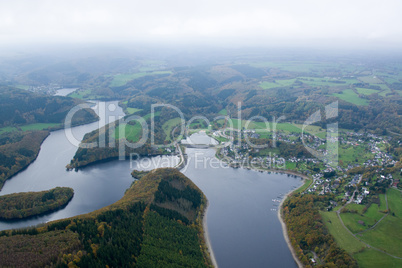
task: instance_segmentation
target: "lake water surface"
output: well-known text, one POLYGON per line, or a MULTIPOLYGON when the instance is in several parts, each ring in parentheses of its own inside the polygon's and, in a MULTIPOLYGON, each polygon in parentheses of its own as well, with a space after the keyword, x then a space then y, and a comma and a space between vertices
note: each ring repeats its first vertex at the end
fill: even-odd
POLYGON ((215 257, 219 267, 297 267, 283 236, 282 227, 277 216, 279 202, 286 193, 303 185, 300 177, 289 176, 285 174, 263 173, 253 170, 228 168, 216 159, 214 149, 195 149, 187 148, 188 165, 181 171, 187 176, 202 190, 209 200, 209 206, 207 214, 207 223, 210 240, 215 257))
MULTIPOLYGON (((207 216, 207 222, 211 244, 219 267, 297 267, 283 237, 282 228, 277 216, 278 202, 286 193, 300 186, 302 182, 300 178, 281 174, 271 174, 243 169, 234 169, 225 166, 215 158, 213 149, 188 149, 188 165, 181 171, 187 176, 204 192, 209 201, 207 216)), ((38 158, 25 170, 6 182, 0 195, 19 192, 47 190, 59 186, 74 188, 74 197, 65 208, 47 215, 13 222, 0 221, 0 230, 25 227, 90 212, 111 204, 120 199, 133 181, 130 172, 134 169, 151 169, 157 167, 159 162, 165 166, 168 160, 172 167, 179 162, 179 158, 174 156, 150 158, 132 162, 119 160, 93 165, 78 171, 66 171, 65 167, 73 157, 77 149, 66 137, 64 130, 60 130, 51 133, 42 145, 38 158)), ((92 131, 107 123, 109 118, 113 120, 124 115, 122 109, 117 106, 117 102, 98 102, 99 113, 101 121, 73 128, 73 133, 76 140, 81 140, 85 133, 92 131)), ((216 143, 203 133, 191 135, 194 144, 216 143)))
MULTIPOLYGON (((130 174, 133 169, 151 169, 157 167, 158 162, 166 166, 168 161, 171 162, 170 166, 173 166, 179 162, 179 158, 175 156, 154 157, 154 161, 149 161, 145 163, 142 158, 140 161, 141 167, 138 166, 138 161, 113 161, 105 163, 93 165, 77 171, 67 171, 65 167, 73 157, 78 147, 73 145, 66 136, 64 130, 51 132, 51 133, 42 144, 40 152, 36 160, 25 170, 16 175, 6 182, 0 193, 2 195, 19 192, 38 191, 47 190, 59 186, 70 187, 74 189, 74 197, 65 208, 50 214, 23 220, 13 221, 0 221, 0 230, 26 227, 50 221, 78 215, 94 211, 117 201, 123 196, 125 191, 131 184, 134 180, 130 174)), ((98 128, 116 119, 125 114, 118 105, 117 101, 111 102, 99 102, 94 108, 102 120, 98 122, 72 128, 72 132, 76 141, 80 141, 85 134, 98 128)))

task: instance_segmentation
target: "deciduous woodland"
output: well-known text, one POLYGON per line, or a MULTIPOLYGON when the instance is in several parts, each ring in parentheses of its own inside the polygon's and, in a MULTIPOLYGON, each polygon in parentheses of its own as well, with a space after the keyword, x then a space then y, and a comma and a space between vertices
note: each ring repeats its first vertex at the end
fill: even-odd
POLYGON ((315 254, 324 262, 315 267, 358 267, 356 261, 344 250, 339 247, 335 242, 333 238, 329 233, 319 213, 319 207, 325 207, 329 201, 327 197, 319 196, 308 194, 301 195, 296 194, 289 197, 283 204, 283 216, 286 224, 289 237, 291 244, 295 250, 297 256, 306 267, 313 267, 308 255, 315 254))
MULTIPOLYGON (((378 266, 401 267, 401 257, 401 217, 402 144, 400 139, 402 131, 402 59, 395 51, 348 52, 270 49, 252 50, 199 50, 177 51, 169 49, 130 50, 116 48, 115 53, 99 48, 91 51, 84 49, 76 56, 60 51, 57 57, 50 53, 45 57, 6 57, 0 63, 0 185, 32 162, 38 154, 41 143, 50 131, 60 127, 68 110, 85 100, 118 100, 127 117, 85 135, 83 144, 104 141, 106 146, 90 148, 80 147, 67 167, 78 168, 132 154, 147 156, 174 153, 173 141, 179 141, 193 132, 203 130, 222 144, 217 156, 235 167, 258 168, 261 172, 283 169, 305 175, 311 182, 284 203, 283 214, 291 241, 297 255, 306 266, 356 266, 367 267, 378 266), (140 121, 124 122, 130 116, 142 118, 153 132, 155 147, 149 135, 142 138, 143 126, 140 121), (61 85, 77 89, 66 98, 46 95, 53 93, 61 85), (123 137, 133 144, 145 138, 145 145, 134 148, 125 145, 123 137), (188 124, 187 133, 180 133, 183 117, 188 124), (182 112, 165 106, 152 109, 152 104, 172 105, 182 112), (311 150, 331 159, 320 161, 311 150)), ((200 255, 195 246, 201 234, 198 221, 205 199, 202 194, 199 203, 198 189, 184 179, 174 170, 165 170, 146 174, 134 171, 133 176, 139 179, 116 204, 87 215, 52 223, 43 228, 2 232, 0 261, 3 266, 23 265, 22 259, 31 265, 82 266, 88 265, 137 266, 210 265, 203 249, 200 255), (18 241, 39 250, 28 254, 18 241), (124 255, 120 248, 129 248, 132 254, 124 255), (60 237, 61 243, 49 237, 60 237), (162 227, 169 231, 158 233, 162 227)), ((76 114, 76 125, 95 120, 93 111, 85 110, 76 114)))
POLYGON ((39 152, 41 144, 45 138, 49 135, 49 131, 27 131, 25 132, 17 132, 7 133, 0 136, 0 189, 1 189, 5 181, 10 178, 14 175, 28 166, 32 162, 35 160, 39 152))
POLYGON ((114 204, 88 214, 49 223, 42 227, 31 229, 8 231, 0 231, 0 266, 14 266, 23 267, 44 266, 67 267, 198 267, 212 267, 203 236, 202 217, 206 199, 200 190, 186 177, 175 169, 158 169, 151 172, 133 184, 127 191, 123 198, 114 204))
POLYGON ((14 219, 21 219, 47 213, 59 209, 68 204, 68 203, 73 197, 74 193, 73 189, 66 187, 58 187, 46 191, 36 192, 32 192, 18 193, 0 196, 0 219, 5 219, 9 220, 14 219))
MULTIPOLYGON (((60 129, 64 123, 65 118, 70 109, 83 102, 80 100, 64 97, 47 96, 9 87, 0 86, 0 189, 2 188, 5 181, 26 167, 35 160, 39 152, 41 143, 49 134, 50 130, 60 129)), ((88 123, 97 120, 97 116, 92 109, 82 109, 74 115, 71 122, 73 126, 88 123)))

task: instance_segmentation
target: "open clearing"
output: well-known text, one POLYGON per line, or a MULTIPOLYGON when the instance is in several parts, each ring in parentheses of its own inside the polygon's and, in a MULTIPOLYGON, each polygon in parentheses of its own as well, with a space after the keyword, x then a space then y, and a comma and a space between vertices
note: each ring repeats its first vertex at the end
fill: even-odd
POLYGON ((33 123, 35 124, 21 125, 23 126, 13 127, 6 127, 0 128, 0 134, 2 133, 15 131, 19 130, 19 129, 23 131, 38 130, 43 130, 55 127, 58 127, 62 125, 59 123, 33 123))
POLYGON ((346 227, 354 233, 357 233, 366 230, 372 226, 383 217, 386 213, 381 212, 381 206, 373 203, 370 206, 364 214, 362 214, 365 205, 355 204, 350 204, 346 207, 351 210, 357 210, 359 213, 351 213, 349 212, 345 213, 341 213, 340 215, 346 227), (364 225, 360 224, 359 221, 364 222, 364 225))
POLYGON ((358 79, 363 82, 365 83, 372 84, 382 84, 383 82, 382 80, 375 76, 367 76, 363 77, 359 77, 358 79))
POLYGON ((111 87, 117 87, 122 86, 128 83, 128 82, 138 78, 150 75, 169 74, 173 73, 170 71, 154 71, 152 72, 142 72, 130 74, 121 74, 115 75, 114 74, 113 79, 109 85, 111 87))
POLYGON ((54 127, 60 126, 60 123, 34 123, 36 124, 31 124, 22 126, 20 127, 23 131, 34 130, 41 130, 48 129, 54 127))
POLYGON ((397 268, 402 267, 402 260, 394 258, 382 253, 372 249, 367 248, 360 252, 353 255, 353 256, 357 261, 360 267, 367 268, 373 268, 384 267, 389 268, 393 267, 397 268))
MULTIPOLYGON (((378 248, 398 257, 402 257, 402 253, 400 249, 402 248, 402 193, 395 189, 387 189, 387 197, 390 210, 390 214, 381 221, 375 228, 357 236, 363 241, 374 247, 378 248)), ((351 235, 342 225, 334 210, 330 212, 320 212, 324 222, 330 232, 334 237, 339 246, 344 249, 349 253, 357 260, 360 267, 402 267, 402 260, 394 258, 385 254, 370 248, 365 247, 365 245, 351 235)), ((373 218, 378 217, 381 210, 385 209, 383 202, 385 203, 384 195, 380 195, 381 202, 380 206, 372 205, 370 207, 364 215, 373 218)), ((351 204, 347 206, 351 209, 355 209, 360 212, 362 211, 362 205, 351 204)))
POLYGON ((337 216, 335 211, 330 212, 320 212, 321 215, 325 224, 329 230, 330 233, 334 236, 335 240, 340 247, 344 249, 349 253, 354 253, 358 252, 366 246, 351 235, 343 226, 337 216))
POLYGON ((402 258, 402 201, 401 192, 395 189, 388 189, 387 193, 387 197, 390 211, 390 215, 386 217, 372 230, 370 230, 358 236, 362 239, 362 240, 375 247, 377 247, 389 253, 397 256, 402 258))
POLYGON ((174 127, 180 125, 181 121, 181 118, 177 117, 178 118, 174 118, 167 121, 162 125, 162 129, 163 129, 166 135, 166 139, 164 140, 171 141, 171 133, 174 127))
POLYGON ((332 95, 338 98, 356 105, 364 105, 362 106, 368 105, 368 101, 365 99, 360 98, 352 89, 349 89, 345 90, 340 93, 333 93, 332 95))
POLYGON ((136 142, 139 141, 142 135, 142 128, 140 123, 136 122, 135 123, 134 125, 128 124, 122 124, 119 126, 115 128, 115 139, 124 138, 120 136, 119 127, 121 126, 125 126, 125 137, 128 141, 132 142, 136 142))
POLYGON ((293 85, 296 79, 290 79, 286 80, 276 80, 271 82, 265 81, 260 83, 260 87, 264 89, 268 89, 281 87, 285 87, 293 85))
POLYGON ((368 95, 374 94, 375 93, 379 93, 379 91, 374 89, 362 88, 356 88, 356 90, 357 90, 359 94, 368 95))

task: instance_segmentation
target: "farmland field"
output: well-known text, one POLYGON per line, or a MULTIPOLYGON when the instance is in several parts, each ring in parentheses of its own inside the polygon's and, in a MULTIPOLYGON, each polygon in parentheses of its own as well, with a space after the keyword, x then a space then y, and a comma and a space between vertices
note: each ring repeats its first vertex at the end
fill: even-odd
POLYGON ((31 124, 22 126, 20 127, 23 131, 34 130, 42 130, 54 127, 60 126, 60 123, 34 123, 36 124, 31 124))
MULTIPOLYGON (((267 130, 268 132, 272 132, 273 130, 273 123, 271 122, 258 122, 246 120, 232 119, 230 119, 227 125, 227 127, 231 127, 235 129, 243 128, 259 130, 267 130)), ((298 127, 290 123, 276 123, 276 130, 279 130, 289 132, 301 133, 302 130, 298 127)))
POLYGON ((368 101, 359 97, 352 89, 348 89, 346 90, 345 90, 340 93, 336 93, 332 94, 333 96, 338 97, 338 98, 356 105, 364 105, 364 106, 368 105, 368 101))
POLYGON ((321 215, 325 224, 329 230, 329 231, 334 237, 339 246, 344 249, 349 253, 355 253, 359 251, 366 246, 351 235, 342 225, 335 212, 331 211, 332 212, 320 212, 321 215))
POLYGON ((109 85, 111 87, 117 87, 125 85, 126 83, 130 81, 141 77, 150 75, 167 74, 171 74, 171 71, 155 71, 151 72, 144 72, 129 74, 121 74, 115 75, 114 74, 113 79, 109 85))
POLYGON ((388 94, 393 92, 389 89, 388 89, 386 90, 385 90, 378 94, 381 96, 386 97, 387 95, 388 94))
POLYGON ((356 90, 357 90, 359 94, 368 95, 375 94, 373 93, 378 93, 379 91, 377 90, 365 88, 356 88, 356 90))
POLYGON ((367 268, 376 268, 380 267, 395 268, 402 267, 402 260, 393 258, 393 257, 387 255, 377 251, 373 249, 365 248, 363 251, 355 254, 353 256, 357 261, 360 267, 367 268))
MULTIPOLYGON (((142 135, 142 128, 140 123, 137 122, 133 125, 129 124, 125 124, 125 137, 128 141, 132 142, 136 142, 139 141, 142 135)), ((120 137, 119 128, 121 126, 119 126, 115 128, 115 138, 117 139, 122 138, 124 137, 120 137)))
POLYGON ((346 208, 353 209, 358 208, 358 213, 351 213, 349 212, 345 213, 341 213, 340 215, 346 227, 354 233, 358 233, 367 229, 373 225, 386 214, 380 212, 381 207, 376 204, 371 204, 367 211, 362 216, 362 211, 365 205, 350 204, 346 208), (357 223, 360 221, 364 222, 364 225, 357 223))
POLYGON ((290 86, 294 83, 296 79, 289 79, 287 80, 276 80, 271 82, 265 81, 260 83, 260 87, 264 89, 269 89, 273 88, 282 87, 290 86))
MULTIPOLYGON (((395 189, 388 189, 387 194, 389 207, 391 211, 389 215, 382 220, 375 228, 357 236, 373 247, 379 248, 393 255, 401 257, 402 237, 402 211, 401 192, 395 189)), ((368 248, 354 237, 343 227, 336 214, 333 210, 332 212, 320 212, 324 222, 330 232, 334 237, 339 246, 343 248, 357 260, 360 267, 401 267, 402 260, 394 258, 373 249, 368 248)), ((364 215, 368 218, 377 218, 383 214, 378 211, 385 210, 385 200, 384 195, 380 195, 381 203, 379 207, 373 203, 364 215)), ((351 204, 347 206, 350 209, 355 209, 361 213, 364 205, 351 204)), ((345 219, 344 222, 347 226, 349 219, 341 214, 342 219, 345 219)))
POLYGON ((166 140, 171 141, 171 133, 174 127, 180 125, 181 121, 181 118, 177 117, 178 118, 174 118, 167 121, 162 125, 162 129, 163 129, 166 135, 166 140))
POLYGON ((342 145, 338 147, 338 150, 339 160, 342 160, 345 164, 348 163, 363 163, 367 160, 373 158, 373 156, 364 146, 360 145, 354 146, 352 145, 348 146, 342 145))
POLYGON ((223 115, 227 115, 227 110, 226 109, 222 109, 221 112, 220 110, 218 114, 223 115))
POLYGON ((358 79, 363 82, 365 83, 372 84, 382 84, 383 82, 382 80, 375 76, 367 76, 363 77, 359 77, 358 79))
POLYGON ((368 231, 358 236, 363 240, 373 246, 377 247, 397 256, 402 257, 402 253, 400 249, 402 248, 402 203, 401 192, 395 189, 388 189, 387 194, 388 202, 391 213, 386 217, 377 225, 375 229, 368 231))
POLYGON ((2 133, 15 131, 18 130, 14 127, 2 127, 4 128, 0 128, 0 134, 2 133))
POLYGON ((143 110, 141 109, 128 107, 126 109, 128 113, 129 114, 133 114, 137 112, 143 110))

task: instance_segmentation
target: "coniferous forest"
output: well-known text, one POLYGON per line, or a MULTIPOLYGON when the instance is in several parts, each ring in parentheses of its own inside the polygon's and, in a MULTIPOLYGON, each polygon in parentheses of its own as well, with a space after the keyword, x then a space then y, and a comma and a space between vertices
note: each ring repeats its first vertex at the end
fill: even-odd
POLYGON ((203 231, 201 220, 206 202, 206 198, 198 188, 186 177, 175 169, 158 169, 148 174, 134 183, 121 200, 109 206, 85 215, 49 223, 42 227, 0 232, 0 266, 15 267, 51 266, 62 267, 211 267, 208 253, 203 238, 203 231))

